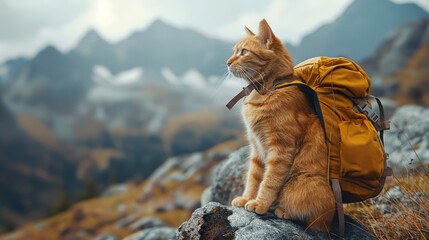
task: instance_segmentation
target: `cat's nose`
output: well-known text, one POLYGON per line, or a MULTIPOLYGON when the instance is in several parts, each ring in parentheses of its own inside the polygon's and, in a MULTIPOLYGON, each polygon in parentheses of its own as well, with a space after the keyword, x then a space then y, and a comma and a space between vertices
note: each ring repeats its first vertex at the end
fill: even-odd
POLYGON ((233 61, 232 60, 228 60, 226 64, 227 64, 228 68, 232 63, 233 61))

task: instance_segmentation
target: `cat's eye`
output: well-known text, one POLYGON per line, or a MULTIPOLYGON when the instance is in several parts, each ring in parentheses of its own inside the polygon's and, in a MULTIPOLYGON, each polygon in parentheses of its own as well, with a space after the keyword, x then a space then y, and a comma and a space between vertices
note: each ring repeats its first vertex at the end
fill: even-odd
POLYGON ((236 56, 243 56, 250 51, 246 50, 248 49, 243 48, 243 49, 237 51, 236 56))

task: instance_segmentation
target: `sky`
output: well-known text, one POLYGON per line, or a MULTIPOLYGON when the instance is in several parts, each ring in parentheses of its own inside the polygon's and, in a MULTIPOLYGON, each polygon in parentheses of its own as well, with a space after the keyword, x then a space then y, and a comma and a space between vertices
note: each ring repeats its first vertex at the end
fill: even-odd
MULTIPOLYGON (((20 56, 33 56, 46 45, 53 45, 64 52, 74 47, 82 36, 90 29, 95 29, 102 37, 111 42, 117 42, 127 37, 133 31, 143 30, 155 20, 160 19, 178 27, 195 29, 208 36, 231 41, 235 41, 244 36, 243 25, 256 30, 258 22, 265 17, 278 37, 293 44, 298 44, 302 37, 324 24, 332 21, 341 14, 344 10, 353 0, 248 0, 244 1, 230 0, 119 0, 0 0, 0 63, 8 59, 20 56)), ((392 0, 399 3, 415 2, 429 12, 429 0, 392 0)))

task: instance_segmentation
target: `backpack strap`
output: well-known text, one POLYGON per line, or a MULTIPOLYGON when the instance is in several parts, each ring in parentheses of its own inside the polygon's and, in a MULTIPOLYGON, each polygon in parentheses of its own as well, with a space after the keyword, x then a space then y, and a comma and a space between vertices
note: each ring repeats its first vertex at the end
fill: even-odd
POLYGON ((247 96, 254 90, 254 86, 251 84, 250 84, 246 87, 242 89, 244 90, 241 91, 228 102, 226 106, 230 111, 233 107, 238 101, 246 96, 247 96))
MULTIPOLYGON (((242 89, 244 90, 241 91, 228 102, 226 106, 230 111, 236 103, 241 99, 247 96, 254 90, 258 91, 258 93, 260 93, 258 88, 255 87, 255 84, 250 84, 246 87, 242 89)), ((283 84, 291 82, 296 78, 292 75, 289 76, 284 78, 277 79, 273 84, 273 87, 269 90, 271 91, 275 89, 277 89, 277 85, 279 84, 283 84)))
POLYGON ((381 192, 383 188, 387 177, 393 175, 393 171, 392 168, 386 166, 386 165, 385 163, 385 170, 384 168, 383 174, 380 179, 380 182, 377 187, 374 191, 372 197, 374 197, 378 196, 380 192, 381 192))
POLYGON ((331 179, 331 186, 333 190, 334 195, 336 202, 337 209, 338 225, 338 234, 340 237, 344 237, 345 231, 345 220, 343 208, 342 193, 339 181, 339 179, 331 179))
POLYGON ((313 109, 318 117, 325 135, 325 139, 329 141, 328 137, 326 132, 324 119, 317 92, 311 87, 298 78, 297 80, 284 82, 277 83, 275 86, 275 89, 278 89, 291 86, 296 86, 303 92, 307 99, 309 104, 313 107, 313 109))

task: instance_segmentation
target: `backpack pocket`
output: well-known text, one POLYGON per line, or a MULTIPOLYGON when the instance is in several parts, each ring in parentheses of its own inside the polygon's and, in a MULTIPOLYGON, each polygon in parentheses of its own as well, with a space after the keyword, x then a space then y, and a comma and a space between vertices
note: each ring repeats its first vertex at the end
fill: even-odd
POLYGON ((341 138, 340 145, 341 173, 342 177, 351 178, 357 178, 371 180, 380 179, 384 169, 384 153, 377 133, 374 127, 370 121, 365 119, 352 119, 352 120, 339 123, 340 135, 341 138))

